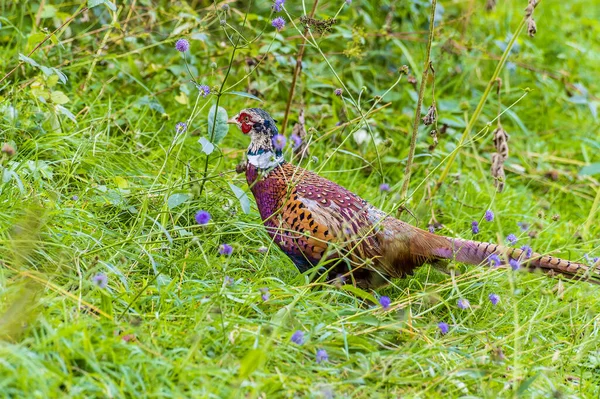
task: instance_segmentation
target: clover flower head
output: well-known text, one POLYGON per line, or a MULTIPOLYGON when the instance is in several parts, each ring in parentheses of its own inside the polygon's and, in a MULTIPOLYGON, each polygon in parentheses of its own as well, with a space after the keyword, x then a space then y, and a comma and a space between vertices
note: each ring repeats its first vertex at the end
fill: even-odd
POLYGON ((219 254, 227 256, 229 256, 231 255, 233 251, 233 247, 231 245, 227 244, 222 244, 219 248, 219 254))
POLYGON ((190 43, 185 39, 178 39, 175 45, 176 50, 183 53, 184 52, 188 51, 190 47, 190 43))
POLYGON ((316 362, 320 364, 320 363, 327 362, 329 358, 328 357, 327 351, 324 349, 319 349, 316 354, 316 362))
POLYGON ((272 26, 278 30, 276 31, 281 31, 284 27, 286 23, 285 19, 282 17, 278 17, 272 20, 272 26))
POLYGON ((280 134, 276 134, 278 135, 273 136, 272 141, 273 145, 276 150, 281 150, 285 147, 286 141, 286 137, 280 134))
POLYGON ((488 298, 492 304, 492 305, 496 306, 500 299, 500 298, 497 294, 491 293, 493 294, 489 294, 488 298))
POLYGON ((273 10, 276 12, 280 12, 284 6, 285 0, 275 0, 273 6, 273 10))
POLYGON ((202 96, 203 97, 207 97, 210 93, 211 91, 209 86, 204 84, 200 85, 197 85, 197 88, 202 96))
POLYGON ((383 309, 387 310, 390 308, 391 302, 390 298, 386 296, 381 296, 379 300, 380 305, 384 308, 383 309))
POLYGON ((296 330, 298 331, 295 331, 290 340, 298 345, 302 345, 305 341, 304 332, 300 330, 296 330))
POLYGON ((520 262, 518 260, 514 259, 510 259, 509 261, 509 265, 510 265, 512 270, 515 271, 520 269, 520 262))
POLYGON ((211 217, 211 216, 208 212, 204 210, 201 210, 196 213, 195 218, 196 222, 201 225, 205 225, 210 221, 211 217))
POLYGON ((463 298, 461 298, 457 301, 457 305, 459 308, 464 310, 469 308, 470 307, 470 303, 467 299, 463 298))
POLYGON ((444 335, 448 333, 449 331, 449 326, 448 324, 444 322, 441 322, 437 325, 439 329, 441 334, 444 335))
POLYGON ((513 245, 517 242, 517 238, 515 234, 510 234, 506 237, 506 241, 511 245, 513 245))
POLYGON ((103 289, 107 287, 108 283, 108 278, 106 274, 102 273, 98 273, 92 278, 92 282, 99 288, 103 289))

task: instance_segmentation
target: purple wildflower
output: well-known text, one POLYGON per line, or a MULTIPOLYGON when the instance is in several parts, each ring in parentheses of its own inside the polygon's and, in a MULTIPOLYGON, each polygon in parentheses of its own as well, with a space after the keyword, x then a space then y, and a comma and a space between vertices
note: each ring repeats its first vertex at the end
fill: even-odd
POLYGON ((525 254, 525 258, 528 259, 532 256, 533 252, 532 248, 530 246, 526 245, 525 245, 521 247, 521 249, 524 253, 525 254))
POLYGON ((106 288, 108 284, 108 277, 103 273, 98 273, 92 278, 92 282, 98 287, 102 289, 106 288))
POLYGON ((470 303, 467 299, 463 298, 462 298, 457 301, 457 305, 459 308, 464 310, 469 308, 470 307, 470 303))
POLYGON ((491 254, 488 258, 488 263, 493 267, 498 267, 502 262, 500 258, 497 254, 491 254))
POLYGON ((264 287, 260 289, 261 295, 261 299, 266 302, 270 297, 270 293, 268 288, 266 287, 264 287))
POLYGON ((282 17, 278 17, 272 20, 272 26, 276 28, 278 30, 276 31, 281 31, 284 27, 286 22, 284 18, 282 17))
POLYGON ((448 333, 449 331, 449 326, 448 324, 444 322, 440 322, 439 324, 438 322, 438 327, 440 331, 441 334, 444 335, 448 333))
POLYGON ((382 192, 389 192, 390 190, 390 185, 386 183, 384 183, 379 186, 379 190, 382 192))
POLYGON ((290 340, 298 345, 302 345, 305 341, 304 332, 299 330, 297 330, 292 336, 290 340))
POLYGON ((316 362, 318 363, 327 362, 328 360, 328 355, 325 349, 319 349, 316 354, 316 362))
POLYGON ((429 224, 428 227, 428 231, 433 234, 434 232, 435 234, 435 228, 433 224, 429 224))
POLYGON ((497 294, 491 293, 493 294, 489 294, 488 299, 489 297, 490 302, 495 306, 499 302, 500 298, 497 294))
POLYGON ((479 229, 479 223, 477 221, 473 221, 472 224, 472 230, 473 234, 478 234, 480 230, 479 229))
POLYGON ((491 210, 487 210, 485 213, 484 217, 486 221, 490 222, 494 220, 494 214, 491 210))
POLYGON ((345 1, 347 5, 351 5, 352 4, 352 0, 345 0, 345 1))
POLYGON ((220 26, 225 26, 227 23, 225 19, 221 19, 220 22, 220 26))
POLYGON ((506 241, 511 245, 513 245, 517 242, 517 238, 516 235, 512 234, 510 234, 506 237, 506 241))
POLYGON ((379 300, 380 305, 384 308, 382 309, 388 310, 390 307, 391 301, 389 297, 385 296, 381 296, 379 300))
POLYGON ((509 262, 510 265, 513 271, 519 270, 520 268, 520 262, 518 260, 514 259, 510 259, 509 262))
POLYGON ((205 97, 209 95, 211 91, 209 86, 207 85, 201 84, 203 85, 197 85, 197 88, 202 96, 205 97))
POLYGON ((272 141, 273 145, 276 150, 281 150, 285 147, 286 141, 286 137, 280 134, 276 134, 278 135, 273 136, 272 141))
POLYGON ((73 195, 72 198, 73 201, 77 201, 79 200, 79 196, 77 195, 73 195))
POLYGON ((226 286, 227 285, 232 285, 234 283, 234 279, 233 278, 229 276, 225 276, 224 281, 226 286))
POLYGON ((200 211, 196 213, 195 218, 196 222, 201 225, 205 225, 209 222, 211 218, 210 214, 206 211, 204 210, 200 210, 200 211))
POLYGON ((585 254, 584 257, 587 262, 593 266, 600 260, 600 257, 592 257, 588 254, 585 254))
POLYGON ((273 5, 273 10, 276 12, 280 12, 282 9, 284 5, 285 0, 275 0, 274 4, 273 5))
POLYGON ((184 52, 188 51, 190 47, 190 43, 185 39, 178 39, 175 45, 176 50, 183 53, 184 52))
POLYGON ((299 135, 293 134, 290 137, 291 141, 293 145, 293 149, 295 150, 300 147, 301 143, 302 145, 302 140, 299 135))
POLYGON ((528 230, 529 226, 529 224, 524 222, 518 222, 517 224, 519 228, 523 231, 524 231, 528 230))
POLYGON ((233 251, 233 247, 228 244, 222 244, 219 248, 219 254, 227 256, 229 256, 231 255, 233 251))
POLYGON ((343 91, 341 88, 337 88, 334 90, 334 94, 339 97, 342 95, 343 91))
POLYGON ((229 11, 230 7, 228 4, 223 4, 221 7, 222 10, 226 12, 227 11, 229 11))
POLYGON ((180 134, 186 131, 187 128, 187 124, 184 122, 178 122, 175 127, 176 133, 179 134, 180 134))

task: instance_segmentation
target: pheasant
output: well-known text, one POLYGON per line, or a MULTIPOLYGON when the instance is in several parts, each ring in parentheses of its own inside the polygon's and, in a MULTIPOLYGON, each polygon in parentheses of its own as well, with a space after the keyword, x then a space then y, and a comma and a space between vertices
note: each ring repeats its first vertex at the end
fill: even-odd
POLYGON ((600 285, 600 271, 582 264, 521 249, 494 244, 441 236, 415 227, 391 216, 371 205, 357 195, 329 180, 285 161, 281 148, 274 140, 280 139, 276 123, 266 111, 256 108, 249 108, 241 111, 227 122, 237 125, 251 140, 247 153, 246 178, 267 231, 274 241, 293 262, 302 273, 319 264, 322 273, 326 272, 329 279, 350 277, 352 283, 363 289, 373 289, 387 284, 391 279, 409 275, 422 264, 445 260, 455 260, 466 264, 500 263, 499 257, 515 261, 531 271, 538 269, 550 274, 559 274, 576 279, 584 279, 600 285))

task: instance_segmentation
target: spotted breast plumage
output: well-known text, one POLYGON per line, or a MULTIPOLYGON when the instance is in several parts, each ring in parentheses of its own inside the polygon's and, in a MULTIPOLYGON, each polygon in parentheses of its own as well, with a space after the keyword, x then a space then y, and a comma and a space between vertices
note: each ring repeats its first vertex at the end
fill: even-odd
POLYGON ((283 158, 281 140, 274 120, 263 109, 252 108, 244 110, 228 121, 239 126, 243 133, 250 135, 251 139, 247 155, 246 177, 266 229, 275 242, 291 259, 301 272, 320 264, 331 279, 341 276, 348 277, 353 284, 363 288, 374 288, 388 283, 391 279, 411 274, 414 269, 425 263, 448 259, 471 264, 479 264, 489 260, 494 255, 502 256, 507 260, 514 260, 531 270, 538 269, 551 273, 555 272, 570 277, 600 283, 600 272, 582 264, 534 253, 528 254, 526 250, 438 235, 417 228, 399 220, 374 207, 355 194, 331 181, 312 172, 286 162, 283 158))

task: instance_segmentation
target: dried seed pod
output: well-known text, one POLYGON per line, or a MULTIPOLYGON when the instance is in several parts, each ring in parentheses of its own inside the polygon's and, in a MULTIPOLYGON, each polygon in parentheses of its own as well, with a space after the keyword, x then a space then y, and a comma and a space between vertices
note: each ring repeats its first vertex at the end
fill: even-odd
POLYGON ((491 11, 495 9, 497 1, 495 0, 487 0, 486 3, 485 7, 487 11, 491 11))
POLYGON ((433 140, 433 145, 432 143, 429 147, 429 151, 432 151, 437 147, 438 143, 438 139, 437 132, 435 129, 431 131, 430 134, 433 140))
POLYGON ((502 156, 503 161, 507 159, 509 154, 509 149, 508 144, 509 136, 505 130, 500 125, 493 133, 493 140, 498 154, 502 156))
POLYGON ((505 174, 503 166, 504 160, 502 156, 498 153, 494 153, 492 156, 492 160, 491 173, 495 180, 495 186, 498 192, 502 192, 504 188, 505 174))
POLYGON ((305 126, 304 110, 302 108, 299 113, 298 119, 298 123, 293 126, 292 133, 292 140, 294 143, 294 147, 293 151, 295 156, 299 156, 301 159, 309 155, 308 144, 306 139, 307 133, 305 126))
POLYGON ((437 112, 435 104, 434 104, 429 107, 427 114, 422 118, 424 124, 427 126, 432 124, 436 121, 437 117, 437 112))
POLYGON ((535 22, 533 18, 531 17, 529 17, 527 21, 527 28, 528 34, 530 37, 534 37, 537 32, 537 27, 535 22))
POLYGON ((534 7, 530 4, 529 3, 525 10, 525 15, 528 19, 533 13, 534 7))

